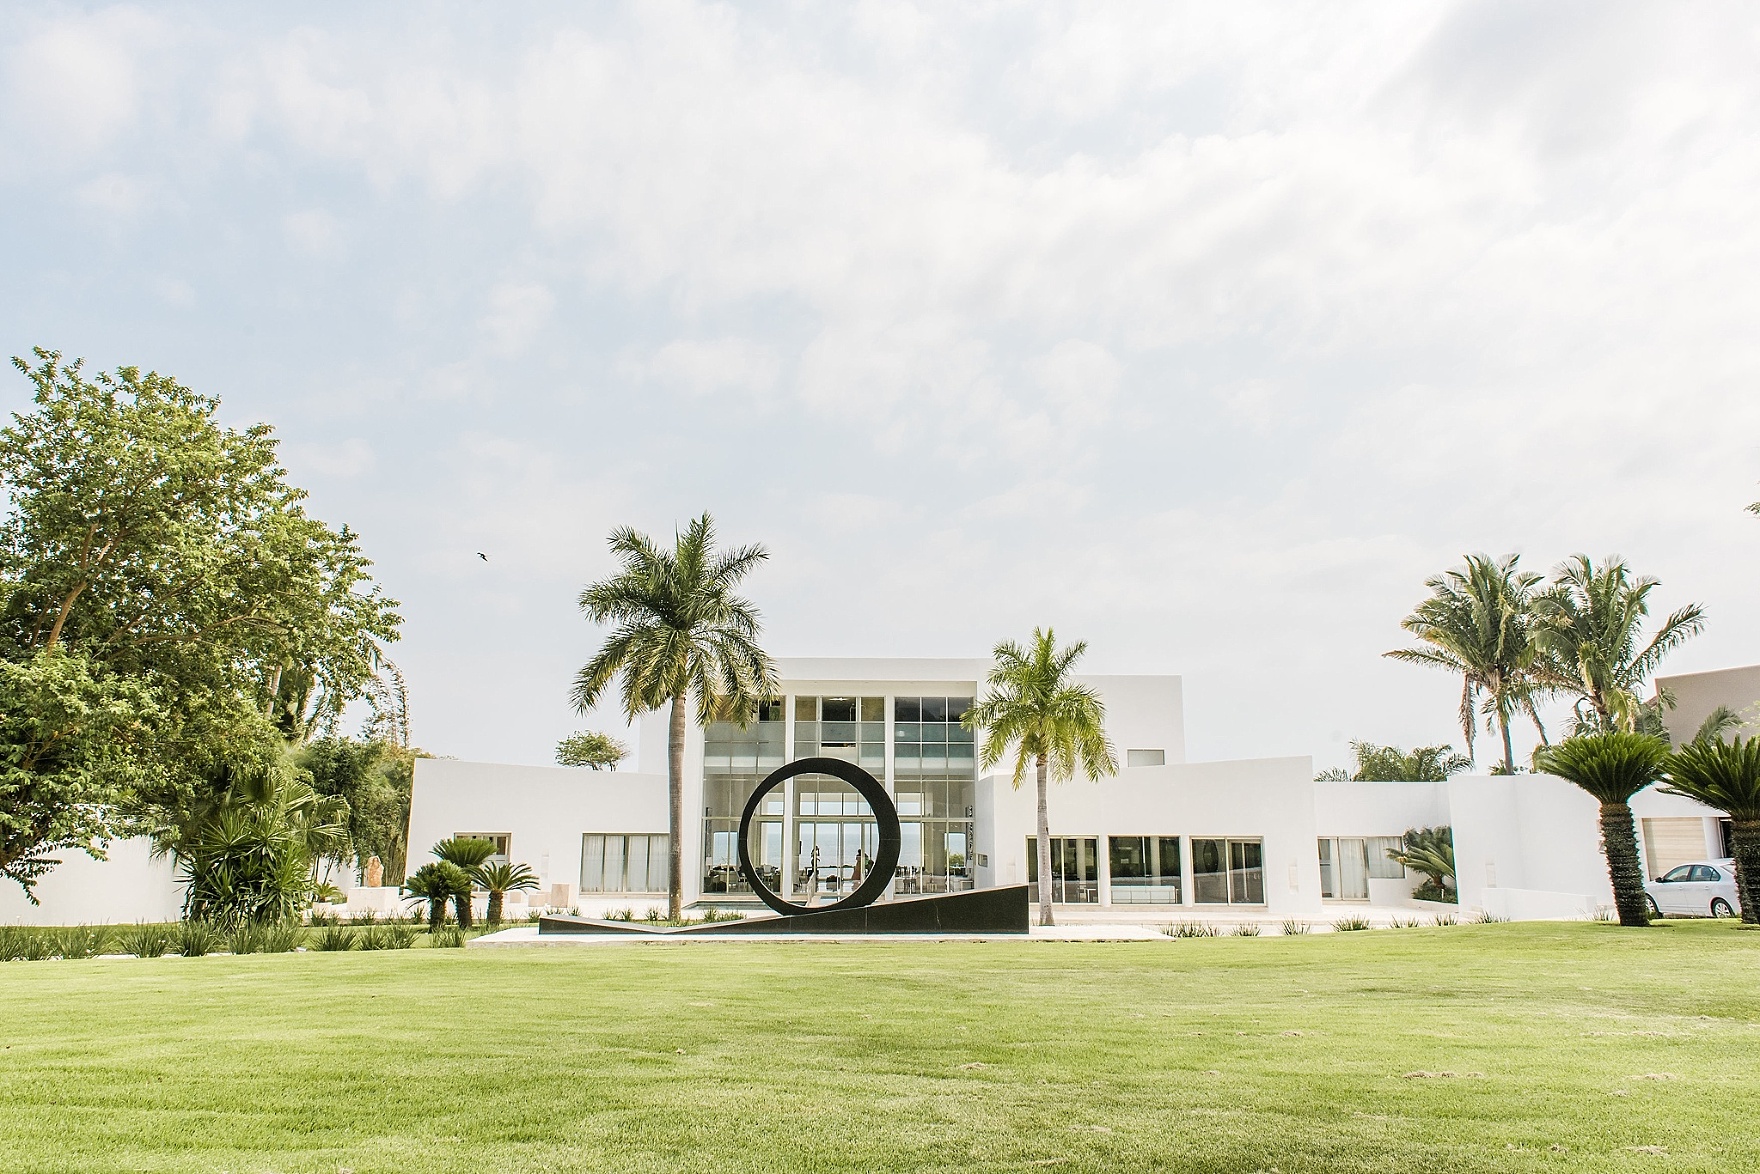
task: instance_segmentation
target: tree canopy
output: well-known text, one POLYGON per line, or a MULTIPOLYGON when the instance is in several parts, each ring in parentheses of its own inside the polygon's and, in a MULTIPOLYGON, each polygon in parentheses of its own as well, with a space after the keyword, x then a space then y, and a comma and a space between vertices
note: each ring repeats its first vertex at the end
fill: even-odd
POLYGON ((601 732, 583 731, 570 735, 557 745, 556 760, 561 766, 615 771, 618 765, 628 754, 628 749, 621 741, 601 732))
POLYGON ((1419 747, 1407 752, 1396 746, 1379 746, 1371 743, 1354 741, 1350 744, 1356 763, 1354 772, 1339 768, 1319 772, 1315 781, 1423 781, 1440 782, 1472 765, 1471 759, 1454 752, 1451 745, 1419 747))

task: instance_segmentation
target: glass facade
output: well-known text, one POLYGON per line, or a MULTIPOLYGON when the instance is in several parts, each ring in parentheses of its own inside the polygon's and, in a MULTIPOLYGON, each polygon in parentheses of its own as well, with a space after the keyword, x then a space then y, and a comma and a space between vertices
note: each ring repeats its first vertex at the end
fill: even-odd
MULTIPOLYGON (((745 805, 763 777, 785 763, 784 708, 781 698, 760 702, 743 727, 737 721, 713 720, 704 730, 704 854, 703 891, 707 896, 751 892, 739 871, 737 844, 739 823, 745 805)), ((754 861, 762 872, 769 868, 771 877, 780 877, 782 869, 782 795, 768 796, 753 829, 759 849, 774 848, 766 853, 754 850, 754 861)))
POLYGON ((1109 838, 1110 899, 1113 904, 1179 904, 1182 900, 1182 875, 1179 837, 1115 836, 1109 838))
POLYGON ((962 696, 894 697, 893 792, 900 812, 902 843, 895 892, 902 894, 939 893, 971 889, 973 872, 970 861, 974 819, 975 749, 973 733, 960 724, 972 701, 962 696))
MULTIPOLYGON (((1053 837, 1050 842, 1052 882, 1052 899, 1056 904, 1099 903, 1098 869, 1098 839, 1094 837, 1053 837)), ((1026 842, 1028 881, 1031 886, 1038 883, 1037 836, 1028 836, 1026 842)))
POLYGON ((1261 905, 1265 903, 1262 841, 1254 839, 1193 838, 1192 843, 1193 893, 1197 904, 1240 904, 1261 905))

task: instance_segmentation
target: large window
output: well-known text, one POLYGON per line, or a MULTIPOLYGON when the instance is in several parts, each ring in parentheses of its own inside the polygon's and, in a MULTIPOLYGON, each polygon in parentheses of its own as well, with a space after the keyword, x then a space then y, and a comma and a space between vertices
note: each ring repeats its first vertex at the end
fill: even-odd
POLYGON ((970 697, 899 697, 894 699, 894 754, 896 771, 900 775, 951 773, 971 778, 974 764, 974 734, 959 723, 971 705, 970 697))
POLYGON ((1367 900, 1370 868, 1366 839, 1349 837, 1331 838, 1318 839, 1318 850, 1321 879, 1321 897, 1328 899, 1351 900, 1367 900))
POLYGON ((796 896, 837 899, 855 890, 867 876, 879 847, 878 824, 867 801, 844 781, 827 775, 800 775, 794 780, 797 850, 792 890, 796 896))
MULTIPOLYGON (((1053 837, 1050 842, 1053 901, 1057 903, 1098 903, 1098 837, 1053 837)), ((1029 884, 1036 886, 1038 881, 1038 859, 1036 835, 1026 838, 1029 884)), ((1031 895, 1035 900, 1038 892, 1035 888, 1031 895)))
POLYGON ((795 696, 795 758, 825 756, 855 762, 877 775, 884 770, 885 736, 884 697, 823 697, 795 696))
POLYGON ((584 893, 663 893, 669 890, 669 835, 637 834, 631 835, 590 833, 584 835, 580 889, 584 893))
POLYGON ((488 840, 493 846, 492 854, 488 858, 488 862, 497 863, 507 863, 510 859, 510 847, 511 837, 509 833, 471 832, 454 832, 453 838, 464 840, 488 840))
POLYGON ((1180 837, 1114 836, 1109 838, 1111 901, 1115 904, 1180 904, 1182 899, 1180 849, 1180 837))
POLYGON ((1194 900, 1201 904, 1242 904, 1261 905, 1265 903, 1262 841, 1255 839, 1194 838, 1192 844, 1194 900))
POLYGON ((970 697, 894 697, 894 791, 901 818, 902 848, 895 891, 901 894, 934 893, 967 890, 973 885, 970 857, 973 829, 975 763, 973 734, 959 723, 972 703, 970 697))
MULTIPOLYGON (((743 726, 732 720, 714 720, 706 727, 704 737, 704 851, 703 892, 715 894, 743 893, 751 891, 738 870, 737 833, 744 806, 761 778, 784 763, 784 702, 777 697, 759 702, 743 726)), ((762 812, 763 822, 753 821, 758 844, 773 843, 767 883, 774 883, 782 865, 781 828, 781 794, 768 796, 762 812)))
POLYGON ((1392 854, 1403 851, 1404 845, 1403 838, 1398 836, 1367 837, 1368 873, 1370 879, 1404 879, 1407 871, 1400 863, 1392 858, 1392 854))

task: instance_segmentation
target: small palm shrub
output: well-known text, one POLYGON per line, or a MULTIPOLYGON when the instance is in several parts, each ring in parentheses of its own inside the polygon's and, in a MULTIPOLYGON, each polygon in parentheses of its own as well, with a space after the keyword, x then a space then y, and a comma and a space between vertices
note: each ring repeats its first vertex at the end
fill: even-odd
POLYGON ((1261 935, 1261 926, 1255 922, 1247 922, 1235 925, 1233 936, 1240 937, 1256 937, 1261 935))
POLYGON ((1351 932, 1368 930, 1372 928, 1371 923, 1368 918, 1360 915, 1351 915, 1333 922, 1333 929, 1338 932, 1351 932))
POLYGON ((103 927, 78 926, 62 928, 56 932, 55 948, 60 957, 67 959, 80 959, 94 957, 104 952, 109 943, 109 931, 103 927))
POLYGON ((466 942, 466 935, 464 931, 456 927, 448 927, 430 935, 428 946, 435 948, 462 948, 466 942))
POLYGON ((207 955, 217 949, 221 943, 221 934, 211 923, 197 918, 180 922, 173 934, 174 949, 184 957, 198 957, 207 955))
POLYGON ((311 940, 313 946, 316 950, 326 952, 350 951, 354 946, 356 936, 345 927, 339 924, 330 924, 321 927, 311 940))
POLYGON ((1307 934, 1311 932, 1311 924, 1305 921, 1293 919, 1286 919, 1281 924, 1281 931, 1284 936, 1294 936, 1307 934))
POLYGON ((535 890, 539 883, 537 876, 527 864, 512 864, 504 861, 482 863, 469 871, 474 883, 489 894, 485 919, 492 925, 499 925, 503 917, 505 894, 510 891, 524 891, 535 890))
POLYGON ((1215 926, 1207 923, 1195 922, 1184 922, 1164 927, 1163 932, 1168 936, 1176 938, 1208 938, 1220 936, 1220 930, 1215 926))
POLYGON ((1437 927, 1444 927, 1456 925, 1458 921, 1457 915, 1452 913, 1443 913, 1436 915, 1433 919, 1433 924, 1437 927))
POLYGON ((124 931, 120 938, 120 949, 141 958, 158 958, 168 952, 174 943, 174 933, 170 926, 160 924, 142 924, 124 931))
POLYGON ((305 943, 305 930, 296 922, 283 922, 269 925, 263 927, 260 939, 260 953, 282 953, 291 952, 305 943))
POLYGON ((383 927, 382 949, 406 949, 412 946, 418 934, 417 928, 413 925, 405 923, 398 923, 383 927))

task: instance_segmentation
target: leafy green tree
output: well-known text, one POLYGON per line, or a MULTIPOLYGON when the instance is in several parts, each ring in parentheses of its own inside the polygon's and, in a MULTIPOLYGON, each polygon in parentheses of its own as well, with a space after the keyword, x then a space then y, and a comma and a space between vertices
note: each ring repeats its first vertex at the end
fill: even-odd
POLYGON ((1406 868, 1424 875, 1427 880, 1414 893, 1418 898, 1449 902, 1455 901, 1455 861, 1451 827, 1409 828, 1403 835, 1401 849, 1389 853, 1389 857, 1406 868))
POLYGON ((556 760, 561 766, 616 771, 618 764, 629 754, 626 746, 619 740, 600 732, 582 731, 565 738, 557 747, 556 760))
POLYGON ((310 777, 312 788, 321 795, 338 797, 348 805, 349 847, 358 869, 372 856, 378 856, 385 869, 385 883, 394 884, 402 880, 407 854, 407 835, 413 779, 413 760, 422 753, 389 742, 330 737, 316 739, 297 750, 293 762, 310 777))
POLYGON ((504 896, 509 891, 532 890, 538 888, 538 879, 528 864, 503 862, 484 862, 471 871, 471 877, 475 884, 490 894, 485 919, 492 925, 497 925, 503 920, 504 896))
POLYGON ((1620 922, 1624 926, 1648 925, 1646 897, 1633 817, 1629 804, 1630 797, 1661 778, 1669 759, 1668 743, 1651 735, 1618 730, 1574 736, 1535 755, 1536 768, 1576 784, 1599 801, 1603 847, 1620 922))
POLYGON ((408 897, 427 901, 430 933, 438 933, 444 924, 445 911, 448 901, 456 901, 462 893, 468 904, 471 887, 470 877, 458 866, 446 861, 436 861, 422 865, 404 882, 402 889, 408 897))
POLYGON ((1698 740, 1674 752, 1666 764, 1666 783, 1662 792, 1688 797, 1731 817, 1737 886, 1743 922, 1760 924, 1760 738, 1736 738, 1730 741, 1698 740))
MULTIPOLYGON (((1701 605, 1689 604, 1670 614, 1647 640, 1642 631, 1649 612, 1649 595, 1660 583, 1652 577, 1633 577, 1624 561, 1612 555, 1598 568, 1587 555, 1575 555, 1557 569, 1552 585, 1534 598, 1537 643, 1543 654, 1537 669, 1547 685, 1577 696, 1575 732, 1636 731, 1646 711, 1639 692, 1665 656, 1704 628, 1704 613, 1701 605)), ((1672 706, 1672 698, 1662 693, 1648 723, 1652 732, 1660 726, 1660 708, 1672 706)))
POLYGON ((1533 641, 1532 599, 1542 576, 1518 570, 1519 555, 1508 555, 1498 560, 1481 554, 1466 556, 1466 567, 1454 569, 1425 581, 1432 593, 1400 625, 1422 642, 1423 647, 1385 652, 1392 660, 1444 669, 1462 676, 1459 717, 1469 759, 1476 755, 1476 728, 1480 711, 1501 736, 1504 769, 1511 774, 1516 770, 1509 726, 1518 710, 1527 713, 1545 743, 1546 735, 1535 704, 1543 688, 1534 673, 1538 650, 1533 641))
MULTIPOLYGON (((173 823, 210 782, 214 745, 227 746, 246 712, 288 727, 287 682, 308 679, 297 722, 302 736, 316 713, 339 710, 372 680, 380 648, 399 634, 395 604, 373 584, 355 535, 307 516, 302 491, 288 484, 267 425, 234 430, 217 423, 218 404, 160 375, 128 367, 87 379, 80 364, 38 349, 35 364, 13 360, 34 386, 34 407, 0 431, 0 482, 8 507, 0 526, 0 659, 17 667, 54 653, 68 658, 53 673, 73 672, 92 683, 95 712, 105 711, 100 697, 131 697, 136 721, 112 747, 129 762, 129 781, 90 804, 67 786, 38 784, 9 814, 10 826, 55 828, 80 821, 88 852, 139 823, 173 823)), ((9 842, 8 859, 40 861, 68 837, 38 843, 9 842)), ((0 761, 32 758, 29 740, 0 746, 0 761)), ((101 724, 91 724, 83 745, 94 753, 101 724)), ((26 735, 45 718, 10 727, 26 735)), ((80 744, 71 727, 58 746, 80 744)))
POLYGON ((717 552, 713 519, 706 513, 691 521, 669 552, 633 529, 620 527, 608 538, 611 551, 621 565, 619 572, 584 589, 578 603, 592 623, 617 625, 576 679, 570 699, 583 714, 596 705, 614 681, 621 681, 621 703, 626 719, 669 705, 668 780, 670 844, 669 915, 674 922, 682 918, 684 752, 689 702, 694 701, 699 725, 725 713, 743 725, 777 686, 773 661, 758 644, 760 622, 757 607, 734 592, 738 584, 769 554, 758 544, 717 552))
POLYGON ((0 875, 19 884, 34 905, 33 884, 60 862, 47 854, 74 847, 102 859, 102 841, 120 828, 115 806, 141 782, 147 742, 160 714, 153 691, 137 680, 108 673, 84 657, 57 648, 17 661, 0 660, 0 875))
POLYGON ((999 643, 993 651, 993 664, 986 678, 987 694, 961 719, 966 728, 985 733, 979 756, 983 770, 995 767, 1015 748, 1013 786, 1022 786, 1030 762, 1036 776, 1036 845, 1040 925, 1053 925, 1051 860, 1048 812, 1048 779, 1069 780, 1078 769, 1094 780, 1117 773, 1116 757, 1105 731, 1103 702, 1093 689, 1070 680, 1071 669, 1088 648, 1082 640, 1059 650, 1052 628, 1036 629, 1027 649, 1010 640, 999 643))
POLYGON ((1450 745, 1419 747, 1408 753, 1400 748, 1353 741, 1351 747, 1357 764, 1354 771, 1335 768, 1316 774, 1316 781, 1444 781, 1451 775, 1472 766, 1470 759, 1453 751, 1450 745))

